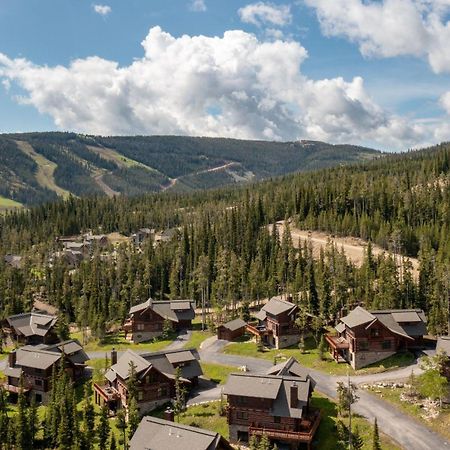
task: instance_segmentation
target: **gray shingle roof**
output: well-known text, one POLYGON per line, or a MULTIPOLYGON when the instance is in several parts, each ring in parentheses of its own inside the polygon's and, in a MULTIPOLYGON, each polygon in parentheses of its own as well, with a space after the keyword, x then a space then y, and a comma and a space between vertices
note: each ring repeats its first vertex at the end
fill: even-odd
POLYGON ((275 316, 290 311, 296 307, 296 305, 290 302, 274 297, 273 297, 263 306, 262 310, 266 311, 265 312, 275 316))
POLYGON ((120 376, 124 380, 128 379, 130 371, 130 364, 133 363, 135 367, 136 374, 138 374, 144 370, 148 369, 151 364, 140 355, 131 350, 128 350, 118 359, 117 363, 111 366, 111 370, 120 376))
POLYGON ((314 382, 309 376, 305 377, 290 376, 268 375, 249 374, 233 373, 229 377, 223 391, 224 394, 229 395, 256 398, 260 398, 272 400, 271 415, 275 416, 299 418, 303 416, 303 407, 308 404, 310 395, 314 387, 314 382), (297 387, 297 398, 295 403, 295 407, 290 406, 295 402, 291 402, 291 389, 295 384, 297 387))
POLYGON ((153 417, 148 416, 143 418, 130 442, 130 450, 213 450, 217 448, 220 443, 224 443, 223 438, 217 433, 211 431, 180 424, 153 417))
POLYGON ((220 326, 222 326, 227 329, 231 331, 234 331, 246 326, 247 325, 245 321, 239 318, 238 319, 232 320, 220 326))
POLYGON ((376 318, 372 314, 365 309, 360 306, 358 306, 347 315, 341 318, 341 321, 350 328, 352 328, 371 322, 376 318))
POLYGON ((144 311, 149 308, 150 308, 163 318, 166 318, 174 322, 178 322, 184 320, 193 320, 195 316, 195 302, 190 300, 155 301, 149 298, 147 301, 130 308, 129 314, 133 314, 144 311))
POLYGON ((38 349, 33 346, 24 346, 16 351, 16 366, 26 367, 45 370, 49 368, 60 360, 62 354, 39 349, 38 349))
MULTIPOLYGON (((285 361, 273 366, 267 370, 266 375, 289 376, 293 376, 298 377, 304 381, 308 380, 308 379, 312 380, 312 378, 310 377, 308 369, 300 365, 294 357, 291 357, 285 361)), ((313 380, 313 384, 315 387, 315 383, 313 380)))
POLYGON ((40 336, 44 336, 53 328, 57 321, 57 317, 55 316, 33 312, 14 315, 7 318, 10 327, 14 328, 16 333, 24 335, 26 338, 34 335, 40 336))
POLYGON ((183 349, 179 350, 164 351, 142 354, 142 356, 145 360, 153 365, 156 369, 170 378, 174 378, 176 369, 175 365, 181 364, 181 376, 188 380, 202 375, 203 373, 200 365, 198 361, 198 352, 194 349, 183 349))
POLYGON ((427 333, 426 322, 426 317, 423 311, 419 309, 415 309, 411 310, 388 310, 372 311, 371 313, 382 323, 393 332, 408 338, 413 338, 422 336, 427 333), (410 321, 405 319, 413 319, 410 321))

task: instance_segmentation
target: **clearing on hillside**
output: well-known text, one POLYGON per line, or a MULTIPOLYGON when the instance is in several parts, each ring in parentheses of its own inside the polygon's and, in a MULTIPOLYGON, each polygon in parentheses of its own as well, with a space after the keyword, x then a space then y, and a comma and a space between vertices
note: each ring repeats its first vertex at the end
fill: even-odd
POLYGON ((70 196, 70 192, 58 186, 55 181, 54 176, 54 172, 57 166, 55 163, 47 159, 42 155, 37 153, 28 142, 16 140, 16 143, 20 150, 32 158, 38 166, 38 171, 36 175, 36 179, 40 185, 53 191, 59 196, 66 198, 70 196))
MULTIPOLYGON (((299 229, 290 224, 290 230, 294 246, 298 248, 299 240, 303 242, 309 239, 312 243, 314 255, 318 257, 321 248, 324 248, 329 241, 338 247, 339 251, 342 247, 346 255, 356 266, 361 266, 364 260, 367 242, 359 238, 351 237, 336 237, 326 233, 315 231, 308 231, 299 229)), ((407 258, 411 261, 413 269, 412 271, 414 277, 418 277, 419 263, 418 259, 414 258, 407 258)), ((372 251, 375 256, 385 253, 391 253, 376 245, 372 244, 372 251)), ((280 236, 282 236, 284 229, 285 221, 280 221, 276 223, 280 236)))
POLYGON ((13 200, 0 196, 0 212, 8 210, 15 209, 23 208, 22 204, 13 200))

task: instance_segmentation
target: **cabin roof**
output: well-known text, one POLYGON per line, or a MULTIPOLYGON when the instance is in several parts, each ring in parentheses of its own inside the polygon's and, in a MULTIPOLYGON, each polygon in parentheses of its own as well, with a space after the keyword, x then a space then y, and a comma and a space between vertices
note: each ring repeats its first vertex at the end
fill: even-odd
POLYGON ((245 321, 239 318, 236 319, 221 325, 223 327, 231 331, 235 331, 247 325, 245 321))
POLYGON ((177 322, 185 320, 192 320, 195 316, 194 301, 188 300, 156 301, 150 298, 146 301, 130 308, 129 315, 145 311, 146 309, 150 308, 157 314, 174 322, 177 322))
POLYGON ((8 323, 16 332, 28 337, 35 335, 45 337, 49 331, 53 328, 57 321, 57 317, 52 315, 45 314, 34 312, 29 312, 11 316, 6 319, 8 323))
POLYGON ((296 305, 283 299, 272 297, 262 308, 265 312, 275 316, 283 313, 288 312, 296 307, 296 305))
POLYGON ((187 447, 190 450, 213 450, 217 448, 220 443, 228 448, 228 444, 218 433, 211 431, 165 420, 154 417, 145 416, 141 421, 135 433, 130 441, 130 450, 168 450, 185 450, 187 447))

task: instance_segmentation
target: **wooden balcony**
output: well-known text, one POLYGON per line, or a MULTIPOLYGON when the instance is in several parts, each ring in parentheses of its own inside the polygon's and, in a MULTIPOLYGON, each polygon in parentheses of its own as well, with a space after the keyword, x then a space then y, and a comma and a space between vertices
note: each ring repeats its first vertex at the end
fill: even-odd
POLYGON ((257 424, 252 424, 249 428, 249 435, 254 435, 261 436, 266 435, 269 439, 273 439, 283 441, 303 443, 311 443, 313 439, 321 420, 321 415, 320 411, 315 411, 311 416, 306 419, 302 420, 301 430, 297 431, 264 427, 257 424))
POLYGON ((21 392, 25 392, 23 393, 29 392, 32 388, 33 387, 29 384, 23 384, 25 385, 21 388, 20 386, 16 386, 11 384, 5 383, 4 383, 0 386, 2 386, 4 390, 13 393, 18 394, 21 392))
POLYGON ((340 350, 349 349, 349 344, 347 340, 338 336, 334 336, 326 333, 325 338, 328 343, 333 349, 340 350))
POLYGON ((109 386, 101 386, 96 383, 94 383, 94 391, 99 395, 107 402, 113 401, 119 399, 120 395, 117 390, 109 386))

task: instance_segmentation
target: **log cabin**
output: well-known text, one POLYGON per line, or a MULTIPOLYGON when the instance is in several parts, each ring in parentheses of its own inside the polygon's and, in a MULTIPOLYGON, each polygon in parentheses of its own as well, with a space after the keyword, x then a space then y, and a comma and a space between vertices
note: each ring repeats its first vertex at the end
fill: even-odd
POLYGON ((378 362, 398 352, 423 347, 423 337, 426 333, 426 317, 423 310, 417 309, 368 311, 359 305, 354 310, 340 320, 335 328, 336 335, 329 334, 325 336, 334 359, 338 362, 347 362, 355 369, 359 369, 368 365, 378 362))
POLYGON ((293 450, 305 445, 310 448, 321 419, 320 410, 314 410, 310 405, 311 396, 316 383, 292 357, 284 363, 275 366, 264 374, 232 373, 229 377, 223 391, 228 400, 227 411, 227 420, 229 428, 230 443, 248 442, 253 435, 260 437, 265 434, 274 445, 293 450))
POLYGON ((7 317, 4 327, 5 334, 17 343, 29 345, 46 344, 54 343, 58 341, 55 329, 57 318, 56 316, 32 311, 7 317))
POLYGON ((233 320, 221 325, 217 329, 217 333, 218 339, 226 340, 231 341, 239 337, 243 336, 246 330, 247 323, 243 319, 238 318, 238 319, 233 320))
POLYGON ((58 370, 60 366, 62 357, 64 360, 65 369, 72 381, 76 381, 83 377, 86 364, 89 358, 78 341, 74 340, 69 340, 52 345, 46 345, 42 344, 33 346, 29 345, 20 348, 9 354, 8 364, 4 372, 7 380, 3 387, 10 393, 9 397, 13 402, 16 398, 20 390, 20 379, 23 378, 23 391, 28 397, 34 396, 36 403, 48 403, 50 395, 52 375, 54 370, 58 370))
POLYGON ((182 329, 186 329, 191 328, 192 322, 195 316, 195 302, 191 300, 156 301, 150 298, 145 302, 131 307, 127 318, 123 326, 126 339, 134 343, 138 343, 150 340, 163 334, 164 321, 169 320, 173 330, 178 331, 182 329))
POLYGON ((127 409, 129 400, 128 383, 131 373, 131 367, 134 367, 137 385, 137 403, 140 413, 146 413, 170 401, 175 396, 175 373, 178 366, 181 370, 180 380, 188 390, 198 383, 198 377, 202 375, 202 370, 198 361, 198 354, 195 349, 183 350, 164 351, 149 353, 139 355, 131 350, 127 350, 118 360, 116 350, 111 351, 111 358, 112 366, 107 370, 103 384, 94 383, 94 389, 95 403, 100 406, 106 405, 110 411, 114 412, 121 408, 127 409))
POLYGON ((255 335, 266 345, 274 347, 278 349, 289 347, 296 344, 300 341, 300 330, 295 323, 298 312, 298 306, 290 301, 284 300, 279 297, 273 297, 267 302, 255 316, 260 323, 255 327, 251 325, 247 326, 247 331, 255 335))

